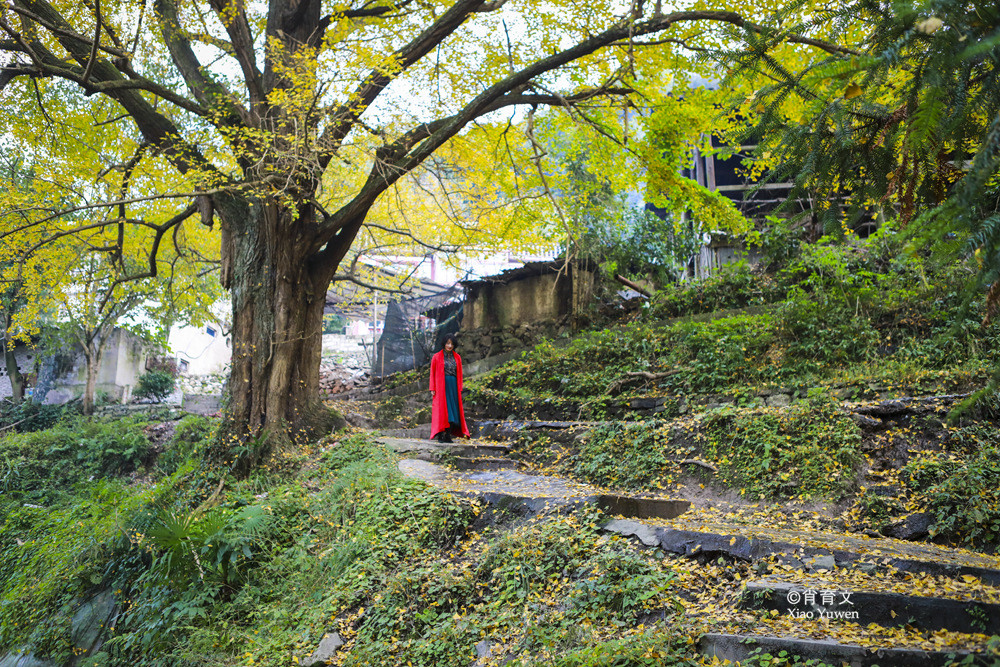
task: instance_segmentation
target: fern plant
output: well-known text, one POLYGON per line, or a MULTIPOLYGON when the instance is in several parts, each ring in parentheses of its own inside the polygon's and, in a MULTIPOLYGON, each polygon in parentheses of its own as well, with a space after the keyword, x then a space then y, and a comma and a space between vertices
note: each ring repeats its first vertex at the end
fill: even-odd
POLYGON ((259 506, 250 505, 232 514, 219 508, 200 514, 196 512, 184 513, 162 512, 148 532, 148 537, 156 553, 155 568, 163 578, 175 581, 197 578, 201 581, 208 579, 229 587, 237 587, 240 575, 239 565, 250 563, 262 540, 272 526, 273 516, 259 506))

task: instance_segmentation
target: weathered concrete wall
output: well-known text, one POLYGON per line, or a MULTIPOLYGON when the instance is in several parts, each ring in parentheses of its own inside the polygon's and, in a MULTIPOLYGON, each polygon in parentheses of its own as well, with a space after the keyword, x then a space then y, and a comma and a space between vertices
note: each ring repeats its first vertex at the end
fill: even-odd
POLYGON ((469 288, 462 324, 462 331, 500 329, 547 321, 554 321, 571 314, 574 307, 573 282, 576 281, 578 288, 576 304, 578 308, 589 302, 593 293, 595 278, 593 272, 576 270, 566 274, 547 273, 519 278, 508 282, 479 282, 469 288))
MULTIPOLYGON (((113 333, 105 351, 97 376, 96 391, 106 392, 112 400, 125 402, 130 399, 139 376, 145 372, 147 353, 144 343, 138 338, 118 329, 113 333)), ((72 360, 55 379, 45 399, 45 404, 60 404, 82 395, 86 381, 86 361, 78 349, 65 349, 64 354, 72 360)), ((33 348, 19 347, 14 351, 22 374, 33 373, 36 357, 42 353, 33 348)), ((11 393, 10 381, 4 364, 0 364, 0 398, 10 397, 11 393)))
POLYGON ((216 322, 210 322, 200 326, 184 326, 174 327, 169 333, 168 346, 177 362, 180 371, 190 375, 210 375, 223 372, 228 369, 231 358, 231 343, 229 335, 223 335, 224 326, 216 322))

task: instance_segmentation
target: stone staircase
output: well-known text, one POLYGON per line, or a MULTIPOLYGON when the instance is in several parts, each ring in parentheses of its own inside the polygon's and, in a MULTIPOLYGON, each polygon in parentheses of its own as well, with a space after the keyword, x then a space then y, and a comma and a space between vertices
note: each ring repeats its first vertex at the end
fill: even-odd
MULTIPOLYGON (((457 494, 474 498, 488 508, 513 511, 523 516, 595 505, 611 518, 602 529, 678 557, 703 563, 722 562, 754 566, 770 562, 791 573, 830 573, 830 581, 809 583, 773 576, 746 581, 727 604, 745 618, 741 632, 704 632, 697 649, 706 657, 740 663, 762 653, 794 655, 835 665, 895 667, 926 667, 950 664, 997 665, 1000 660, 983 652, 986 636, 1000 633, 1000 558, 937 545, 827 531, 786 529, 705 519, 689 501, 650 495, 628 496, 556 476, 540 474, 512 458, 507 444, 472 440, 443 445, 427 439, 427 428, 387 430, 377 439, 402 456, 399 467, 404 474, 457 494), (964 582, 974 592, 964 599, 883 591, 886 578, 897 580, 924 576, 964 582), (837 628, 845 623, 861 629, 878 627, 904 634, 893 640, 839 641, 837 628), (754 618, 782 620, 782 632, 752 629, 754 618), (905 638, 918 635, 926 639, 921 646, 905 638), (839 580, 845 572, 854 577, 850 586, 839 580), (930 651, 926 644, 942 644, 930 651)), ((574 422, 487 422, 478 424, 478 432, 500 438, 517 438, 526 430, 549 433, 556 441, 568 442, 594 425, 574 422)))

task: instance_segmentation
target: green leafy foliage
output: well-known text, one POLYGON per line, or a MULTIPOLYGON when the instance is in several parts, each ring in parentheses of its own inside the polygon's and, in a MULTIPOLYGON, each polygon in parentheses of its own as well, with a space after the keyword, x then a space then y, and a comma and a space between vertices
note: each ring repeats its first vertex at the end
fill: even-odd
POLYGON ((111 423, 75 417, 60 422, 49 429, 25 433, 13 433, 0 439, 0 465, 4 471, 0 483, 6 496, 39 502, 49 502, 71 489, 74 483, 96 476, 124 474, 141 466, 150 458, 150 444, 141 427, 145 424, 137 418, 124 419, 111 423))
MULTIPOLYGON (((0 644, 7 647, 26 646, 57 661, 65 661, 75 654, 69 619, 79 603, 94 591, 112 585, 108 567, 115 559, 115 545, 121 534, 122 523, 145 507, 161 502, 172 494, 175 480, 169 478, 154 488, 130 489, 118 479, 100 479, 80 483, 75 494, 55 504, 49 497, 45 506, 20 500, 37 498, 37 494, 14 495, 15 501, 2 504, 0 567, 0 644)), ((5 501, 12 499, 9 491, 3 494, 5 501)), ((85 465, 85 471, 94 469, 85 465)))
POLYGON ((701 280, 671 283, 656 292, 650 307, 651 317, 668 318, 767 304, 784 298, 785 291, 773 276, 753 268, 745 262, 736 262, 725 266, 719 271, 701 280))
POLYGON ((174 374, 164 370, 151 370, 140 376, 135 389, 134 396, 138 399, 149 399, 156 402, 160 402, 172 393, 176 386, 176 378, 174 374))
POLYGON ((602 486, 631 489, 652 487, 654 482, 665 476, 670 466, 670 459, 664 441, 668 436, 657 422, 620 422, 605 423, 591 431, 580 449, 573 472, 575 476, 602 486))
POLYGON ((915 390, 949 390, 987 376, 1000 348, 996 329, 984 326, 978 316, 981 301, 968 308, 963 295, 970 267, 964 264, 940 266, 915 257, 896 256, 896 237, 889 233, 862 241, 839 244, 832 241, 806 246, 775 276, 765 276, 738 265, 705 280, 666 289, 656 296, 651 316, 690 316, 661 323, 644 321, 582 334, 562 348, 544 342, 521 358, 468 383, 474 399, 529 410, 531 401, 575 404, 580 413, 600 417, 609 404, 606 395, 684 395, 720 393, 747 399, 759 388, 801 387, 853 384, 863 394, 870 384, 908 385, 915 390), (661 376, 654 381, 643 381, 638 371, 661 376), (720 313, 698 315, 714 308, 720 313))
POLYGON ((174 428, 174 433, 167 448, 158 458, 156 462, 157 467, 162 471, 169 474, 175 472, 184 461, 202 454, 213 436, 213 422, 206 417, 194 415, 187 415, 178 421, 174 428))
MULTIPOLYGON (((466 666, 475 659, 474 645, 487 633, 505 641, 516 664, 614 665, 628 655, 631 664, 651 664, 663 656, 691 665, 687 636, 663 628, 641 632, 627 645, 609 638, 609 633, 626 632, 644 614, 672 615, 678 607, 669 590, 673 576, 669 562, 600 532, 600 516, 592 511, 550 515, 528 523, 470 533, 481 510, 475 505, 400 475, 393 454, 364 435, 327 439, 297 462, 241 481, 221 477, 204 448, 214 424, 192 415, 178 422, 162 456, 174 455, 174 464, 151 468, 155 479, 132 486, 112 477, 78 478, 58 509, 15 503, 6 509, 0 549, 1 641, 61 660, 75 653, 67 619, 80 600, 102 589, 125 603, 97 661, 148 666, 211 664, 287 665, 290 656, 307 656, 325 632, 336 629, 352 646, 342 657, 345 664, 383 665, 466 666)), ((14 436, 57 439, 58 429, 14 436)), ((80 421, 79 432, 104 428, 80 421)))
POLYGON ((746 411, 720 410, 706 415, 702 449, 709 458, 718 461, 722 477, 751 498, 841 496, 855 484, 854 468, 862 462, 860 430, 836 402, 822 396, 782 411, 766 408, 746 411))
POLYGON ((580 256, 599 262, 604 273, 610 277, 620 274, 628 278, 638 280, 650 280, 657 285, 673 284, 682 273, 686 259, 696 252, 701 242, 701 230, 690 230, 645 209, 636 209, 626 201, 620 201, 617 206, 610 206, 582 222, 586 226, 575 243, 580 256))
POLYGON ((74 412, 73 407, 39 404, 28 400, 15 405, 4 404, 0 410, 0 429, 23 433, 49 428, 63 417, 74 412))
POLYGON ((955 428, 947 441, 948 449, 938 452, 926 452, 908 462, 903 469, 903 480, 915 496, 915 504, 933 514, 932 533, 947 539, 956 540, 995 551, 1000 550, 1000 448, 997 444, 1000 434, 995 426, 972 425, 955 428))
POLYGON ((730 407, 713 410, 694 418, 606 423, 593 428, 579 448, 557 464, 561 471, 592 483, 611 488, 635 490, 669 489, 674 482, 704 469, 690 461, 707 463, 718 469, 715 482, 753 498, 783 499, 788 498, 841 497, 856 484, 856 469, 861 462, 861 439, 858 427, 840 408, 838 403, 826 397, 817 397, 786 410, 760 407, 730 407))
MULTIPOLYGON (((781 67, 774 58, 782 40, 748 36, 746 48, 720 55, 728 62, 734 79, 769 79, 747 98, 741 90, 730 102, 740 127, 728 140, 735 145, 756 144, 752 170, 771 169, 763 181, 795 183, 787 204, 808 196, 812 212, 826 233, 841 236, 871 221, 889 222, 907 230, 912 251, 929 247, 948 259, 976 258, 967 276, 963 301, 972 301, 988 289, 989 312, 995 314, 1000 306, 1000 192, 997 178, 1000 168, 1000 99, 996 63, 1000 50, 995 30, 999 17, 995 6, 970 9, 956 0, 889 6, 868 0, 856 0, 825 10, 821 29, 850 45, 851 53, 818 52, 796 67, 781 67)), ((779 30, 798 30, 799 6, 789 5, 773 17, 779 30)))

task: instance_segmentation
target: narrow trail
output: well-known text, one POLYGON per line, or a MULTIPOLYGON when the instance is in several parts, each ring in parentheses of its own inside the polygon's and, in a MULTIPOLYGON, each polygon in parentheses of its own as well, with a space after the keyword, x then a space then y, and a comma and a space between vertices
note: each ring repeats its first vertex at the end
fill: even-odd
POLYGON ((398 466, 404 475, 525 517, 587 505, 597 505, 611 519, 602 527, 606 533, 625 537, 678 558, 681 586, 689 586, 687 614, 705 629, 698 650, 707 657, 741 662, 759 650, 777 655, 781 651, 834 664, 913 667, 949 664, 952 659, 969 659, 971 664, 994 664, 987 655, 989 636, 1000 634, 1000 558, 957 548, 810 527, 806 521, 775 525, 748 507, 726 508, 725 503, 692 501, 652 495, 629 496, 559 476, 541 473, 514 459, 507 445, 472 439, 444 445, 399 431, 376 438, 401 456, 398 466))

